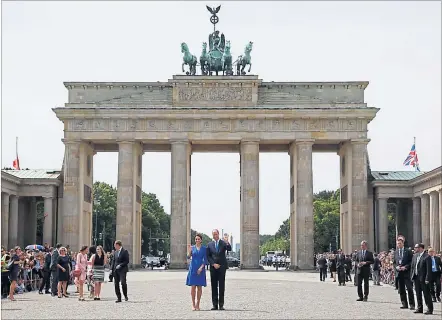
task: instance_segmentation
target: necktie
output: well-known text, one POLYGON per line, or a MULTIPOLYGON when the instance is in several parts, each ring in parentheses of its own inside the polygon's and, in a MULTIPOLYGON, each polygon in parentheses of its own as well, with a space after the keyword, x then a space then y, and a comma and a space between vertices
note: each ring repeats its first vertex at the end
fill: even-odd
POLYGON ((216 251, 218 252, 218 241, 216 241, 215 244, 216 251))
POLYGON ((119 251, 118 249, 116 257, 118 259, 120 253, 120 249, 119 251))
POLYGON ((432 257, 432 271, 435 272, 436 272, 436 268, 435 259, 436 258, 432 257))

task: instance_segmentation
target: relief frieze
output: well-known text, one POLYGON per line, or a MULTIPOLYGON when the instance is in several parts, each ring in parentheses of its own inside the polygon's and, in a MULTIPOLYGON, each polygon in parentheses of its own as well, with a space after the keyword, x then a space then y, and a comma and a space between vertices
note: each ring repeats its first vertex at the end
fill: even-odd
POLYGON ((68 120, 68 131, 77 132, 138 132, 142 131, 155 132, 279 132, 314 131, 366 131, 367 124, 365 120, 332 119, 232 119, 173 119, 169 120, 165 119, 87 119, 78 120, 68 120))
POLYGON ((181 101, 252 101, 252 88, 235 87, 217 88, 194 88, 178 88, 178 100, 181 101))

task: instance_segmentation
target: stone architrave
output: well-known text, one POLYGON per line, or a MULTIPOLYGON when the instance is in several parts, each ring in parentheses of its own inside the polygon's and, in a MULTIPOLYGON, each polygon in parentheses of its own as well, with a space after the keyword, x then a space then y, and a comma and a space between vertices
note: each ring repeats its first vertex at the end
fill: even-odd
MULTIPOLYGON (((351 141, 352 151, 352 192, 348 194, 352 199, 351 207, 352 227, 352 251, 360 247, 360 243, 364 240, 368 241, 369 233, 369 223, 367 201, 368 189, 367 174, 368 176, 367 159, 367 145, 370 140, 364 139, 351 141)), ((369 246, 373 247, 374 243, 370 243, 369 246)))
POLYGON ((312 164, 312 147, 314 143, 314 140, 309 139, 305 140, 296 140, 297 167, 296 180, 296 213, 297 255, 296 268, 303 270, 309 270, 314 269, 314 259, 313 255, 314 251, 314 232, 313 209, 313 187, 312 164))
POLYGON ((141 168, 137 168, 140 164, 139 157, 142 157, 142 146, 134 141, 119 141, 118 173, 117 204, 116 238, 122 241, 123 247, 129 252, 131 265, 139 265, 141 262, 140 211, 141 213, 141 168))
POLYGON ((18 202, 19 198, 15 195, 11 195, 10 199, 10 203, 9 224, 9 236, 8 245, 12 248, 18 245, 18 226, 19 222, 18 215, 19 214, 18 209, 18 202))
POLYGON ((240 179, 241 183, 241 202, 240 219, 241 223, 240 258, 242 269, 256 269, 260 268, 259 261, 259 177, 259 141, 241 141, 240 149, 241 159, 241 175, 240 179))
POLYGON ((376 201, 378 201, 379 223, 378 222, 379 230, 378 228, 379 250, 377 251, 388 251, 389 248, 388 243, 388 223, 389 225, 388 216, 388 199, 386 198, 380 198, 376 201))
POLYGON ((189 179, 188 177, 190 145, 189 141, 185 140, 179 140, 171 142, 171 214, 170 235, 171 239, 170 248, 170 268, 175 269, 181 269, 186 268, 187 262, 186 253, 187 255, 188 227, 189 229, 187 216, 188 212, 189 179))
POLYGON ((43 232, 43 243, 47 243, 52 246, 54 246, 52 235, 53 223, 53 198, 51 197, 44 197, 44 211, 43 232))
POLYGON ((419 197, 415 197, 411 200, 413 200, 413 239, 414 244, 422 242, 421 221, 421 198, 419 197))
POLYGON ((430 202, 429 195, 424 193, 421 197, 421 222, 422 238, 422 242, 427 248, 430 244, 430 202))
POLYGON ((435 252, 439 252, 440 239, 439 228, 439 196, 437 191, 434 191, 429 194, 430 198, 430 245, 437 251, 435 252))
POLYGON ((9 234, 9 220, 10 212, 9 208, 10 204, 10 195, 7 193, 2 193, 2 202, 1 223, 1 244, 7 248, 9 248, 8 240, 9 234))

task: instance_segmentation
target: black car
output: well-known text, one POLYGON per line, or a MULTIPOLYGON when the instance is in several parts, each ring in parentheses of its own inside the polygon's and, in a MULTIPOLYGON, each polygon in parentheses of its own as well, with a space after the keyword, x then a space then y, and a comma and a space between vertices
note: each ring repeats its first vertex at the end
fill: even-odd
POLYGON ((228 264, 229 268, 234 267, 239 267, 240 265, 240 260, 234 257, 228 256, 226 257, 228 264))

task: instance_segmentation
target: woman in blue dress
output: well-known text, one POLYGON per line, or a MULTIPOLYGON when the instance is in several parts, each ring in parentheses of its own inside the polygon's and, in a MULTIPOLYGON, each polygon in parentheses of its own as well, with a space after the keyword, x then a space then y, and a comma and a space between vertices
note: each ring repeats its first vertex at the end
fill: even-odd
POLYGON ((187 258, 191 260, 187 277, 186 284, 187 286, 191 286, 192 310, 200 310, 200 301, 202 294, 202 287, 207 285, 206 280, 205 266, 207 258, 206 257, 206 247, 202 245, 202 235, 198 234, 195 237, 195 246, 188 245, 188 249, 187 258), (196 296, 196 302, 194 301, 196 296))

